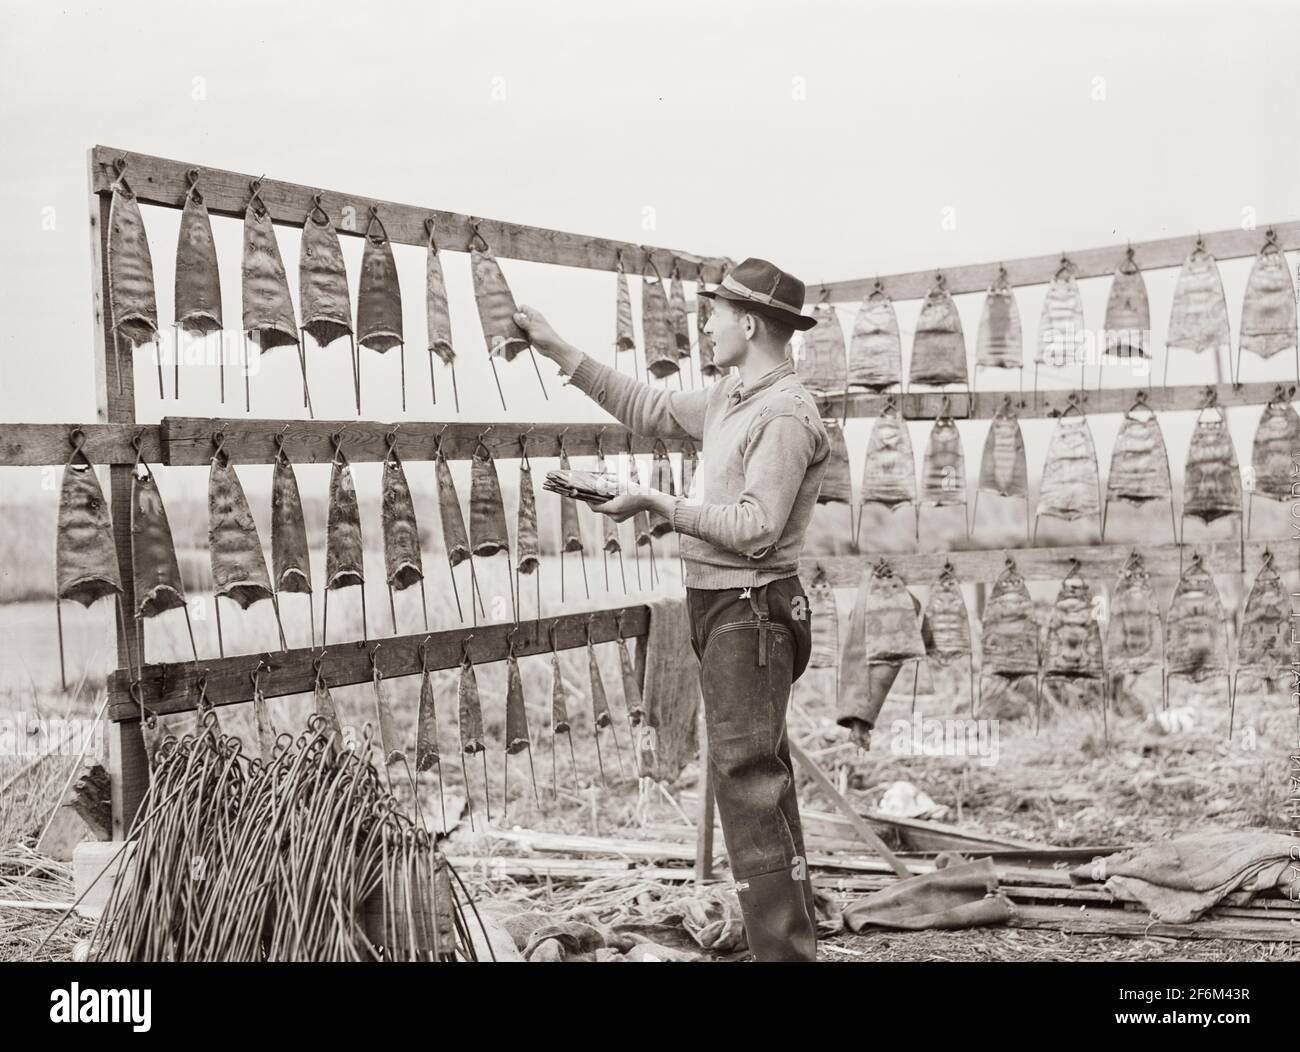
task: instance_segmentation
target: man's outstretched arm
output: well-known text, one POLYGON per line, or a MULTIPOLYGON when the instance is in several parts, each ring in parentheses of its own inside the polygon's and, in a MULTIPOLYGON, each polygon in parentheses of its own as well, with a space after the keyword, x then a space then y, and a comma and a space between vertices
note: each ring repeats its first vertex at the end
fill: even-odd
POLYGON ((708 395, 708 388, 685 392, 660 389, 605 365, 560 338, 542 315, 531 307, 521 306, 515 320, 527 332, 535 348, 557 364, 572 385, 576 386, 637 435, 664 438, 703 440, 704 418, 708 395))

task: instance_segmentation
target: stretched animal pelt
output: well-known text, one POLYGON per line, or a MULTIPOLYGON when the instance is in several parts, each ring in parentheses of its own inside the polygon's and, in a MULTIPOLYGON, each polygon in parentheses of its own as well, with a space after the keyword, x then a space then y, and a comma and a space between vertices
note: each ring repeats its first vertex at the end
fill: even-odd
POLYGON ((982 671, 1007 676, 1036 674, 1039 669, 1039 640, 1032 600, 1024 581, 1013 561, 1008 560, 1005 568, 994 584, 985 609, 982 626, 982 671))
POLYGON ((471 469, 470 522, 471 553, 480 556, 492 556, 501 551, 509 552, 509 541, 506 515, 495 462, 488 448, 480 440, 474 452, 471 469))
POLYGON ((1104 349, 1106 354, 1120 358, 1148 357, 1147 350, 1151 326, 1149 302, 1143 274, 1135 261, 1133 248, 1129 247, 1124 259, 1114 273, 1109 293, 1104 321, 1104 349))
POLYGON ((1206 351, 1230 353, 1230 335, 1226 300, 1216 260, 1205 249, 1199 238, 1195 247, 1184 263, 1176 285, 1166 341, 1167 350, 1178 349, 1199 353, 1206 351))
POLYGON ((850 504, 852 500, 852 490, 851 471, 847 447, 843 431, 836 421, 828 420, 824 422, 830 445, 827 465, 820 490, 816 499, 818 503, 836 502, 850 504))
POLYGON ((1243 301, 1239 341, 1239 355, 1250 352, 1266 360, 1282 352, 1295 350, 1297 340, 1297 309, 1295 289, 1285 255, 1278 244, 1275 233, 1271 229, 1252 266, 1243 301))
POLYGON ((946 661, 970 656, 972 652, 972 637, 968 610, 959 580, 951 563, 947 563, 932 585, 923 620, 930 625, 931 642, 927 649, 929 658, 946 661))
POLYGON ((914 384, 943 385, 968 383, 967 361, 962 324, 955 304, 941 277, 927 294, 915 331, 910 370, 910 382, 914 384))
POLYGON ((1266 551, 1263 562, 1244 604, 1237 640, 1237 669, 1247 668, 1271 673, 1291 668, 1294 646, 1291 639, 1292 610, 1286 587, 1276 569, 1272 553, 1266 551))
POLYGON ((1084 346, 1085 334, 1082 298, 1074 276, 1075 267, 1064 258, 1047 290, 1040 315, 1038 347, 1035 361, 1053 366, 1067 366, 1077 364, 1084 346))
POLYGON ((215 596, 232 599, 242 610, 256 602, 273 596, 273 591, 265 558, 255 523, 242 486, 232 464, 225 455, 220 453, 212 459, 209 482, 209 526, 208 541, 215 596))
POLYGON ((403 590, 424 580, 419 529, 416 519, 413 501, 403 464, 395 448, 390 446, 384 463, 381 486, 381 524, 383 533, 386 575, 389 585, 395 590, 403 590))
POLYGON ((63 473, 58 512, 56 539, 56 590, 58 598, 72 600, 88 607, 104 596, 121 594, 122 586, 109 507, 91 463, 78 443, 63 473))
POLYGON ((183 331, 203 336, 222 329, 222 309, 218 266, 210 219, 203 196, 198 187, 198 169, 187 174, 188 187, 180 224, 175 270, 174 306, 176 323, 183 331))
POLYGON ((1300 450, 1300 418, 1291 402, 1276 396, 1264 408, 1254 437, 1252 449, 1252 466, 1254 478, 1253 493, 1277 501, 1293 500, 1292 486, 1295 481, 1294 471, 1297 454, 1300 450))
POLYGON ((471 270, 478 313, 489 355, 502 358, 508 362, 530 346, 527 334, 514 319, 517 309, 517 305, 500 266, 490 249, 471 248, 471 270))
POLYGON ((615 351, 634 351, 636 347, 629 282, 620 265, 616 278, 616 312, 615 351))
POLYGON ((1073 573, 1063 581, 1051 611, 1047 628, 1043 670, 1045 674, 1054 676, 1099 679, 1105 675, 1101 631, 1093 605, 1092 590, 1081 576, 1073 573))
POLYGON ((341 449, 337 448, 332 466, 327 524, 326 588, 330 590, 354 586, 364 586, 363 546, 358 504, 350 464, 341 449))
POLYGON ((679 368, 669 314, 669 304, 662 280, 657 277, 642 278, 642 317, 645 348, 645 368, 656 378, 663 378, 679 372, 679 368))
POLYGON ((871 584, 867 594, 865 626, 867 635, 866 656, 869 663, 886 663, 924 657, 926 652, 916 607, 911 595, 901 578, 884 562, 872 570, 871 584))
POLYGON ((435 240, 433 222, 431 218, 426 223, 428 238, 426 257, 426 318, 428 350, 446 365, 452 365, 455 359, 451 331, 448 300, 440 254, 435 240))
POLYGON ((1059 417, 1048 449, 1040 488, 1037 516, 1049 516, 1069 521, 1100 513, 1100 480, 1095 448, 1087 418, 1081 414, 1068 413, 1059 417))
POLYGON ((323 348, 335 340, 353 333, 351 317, 351 300, 342 249, 330 218, 316 196, 303 228, 299 270, 300 311, 302 327, 323 348))
POLYGON ((1183 514, 1197 518, 1208 524, 1222 517, 1242 512, 1242 482, 1226 413, 1221 407, 1215 406, 1213 417, 1204 411, 1200 414, 1190 441, 1185 471, 1183 514))
POLYGON ((1185 675, 1196 682, 1227 670, 1227 619, 1217 586, 1198 555, 1193 558, 1178 583, 1168 612, 1167 665, 1169 673, 1185 675))
POLYGON ((1024 363, 1023 332, 1019 311, 1013 288, 1010 284, 1005 269, 1000 269, 998 276, 988 290, 983 306, 977 338, 976 365, 983 367, 1006 368, 1022 368, 1024 363))
POLYGON ((847 365, 843 332, 833 306, 828 303, 817 303, 811 311, 818 324, 804 335, 802 351, 798 365, 798 377, 803 386, 813 395, 828 395, 845 391, 847 386, 847 365))
POLYGON ((1158 417, 1150 408, 1139 402, 1125 414, 1113 449, 1107 483, 1107 501, 1115 500, 1137 505, 1158 499, 1167 500, 1171 495, 1171 481, 1168 457, 1158 417))
POLYGON ((143 463, 136 466, 132 482, 131 529, 136 616, 152 617, 169 610, 186 607, 187 601, 180 574, 175 547, 166 511, 153 475, 143 463))
POLYGON ((358 293, 356 329, 358 344, 381 353, 403 343, 403 324, 400 288, 392 247, 377 209, 372 206, 363 239, 364 244, 358 293), (370 232, 377 225, 378 233, 370 232))
POLYGON ((110 321, 113 334, 126 338, 132 348, 158 338, 158 318, 151 255, 143 219, 136 196, 125 178, 125 161, 119 161, 116 167, 118 175, 112 186, 106 264, 108 275, 110 321))
POLYGON ((878 282, 873 290, 862 303, 856 316, 849 343, 847 380, 850 387, 864 387, 870 390, 882 390, 901 382, 901 339, 896 313, 892 301, 878 282))
POLYGON ((966 505, 966 480, 964 456, 959 429, 952 417, 942 416, 935 420, 930 435, 922 468, 920 499, 922 503, 939 506, 966 505))
POLYGON ((273 474, 272 495, 272 566, 276 590, 298 593, 312 593, 310 554, 300 495, 293 466, 281 445, 278 450, 273 474))
POLYGON ((916 502, 916 467, 907 422, 899 416, 896 409, 891 406, 877 420, 870 435, 864 466, 860 499, 862 503, 874 502, 892 507, 903 503, 916 502))
POLYGON ((255 181, 244 219, 244 240, 241 272, 242 280, 242 319, 244 332, 264 352, 280 346, 298 345, 299 336, 285 270, 269 211, 261 198, 260 181, 255 181))
POLYGON ((1164 658, 1164 628, 1155 594, 1142 557, 1134 553, 1126 561, 1119 574, 1111 598, 1106 647, 1109 664, 1113 671, 1137 672, 1162 665, 1164 658))
POLYGON ((991 423, 982 452, 978 487, 980 491, 1007 497, 1023 497, 1027 495, 1028 486, 1025 444, 1019 421, 1009 406, 1005 406, 997 412, 991 423))

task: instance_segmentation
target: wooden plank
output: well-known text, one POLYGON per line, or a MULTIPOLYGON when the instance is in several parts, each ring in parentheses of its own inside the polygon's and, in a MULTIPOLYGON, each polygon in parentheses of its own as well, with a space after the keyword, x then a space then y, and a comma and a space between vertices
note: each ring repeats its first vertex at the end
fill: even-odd
MULTIPOLYGON (((987 291, 1004 265, 1011 286, 1040 284, 1050 282, 1061 264, 1062 252, 942 269, 950 293, 987 291)), ((807 288, 806 303, 813 303, 824 296, 833 301, 852 301, 865 299, 878 280, 893 300, 922 299, 934 283, 936 269, 915 271, 811 285, 807 288)), ((1145 271, 1182 265, 1195 246, 1198 234, 1131 243, 1137 265, 1145 271)), ((1267 223, 1250 230, 1231 228, 1201 235, 1207 251, 1219 261, 1255 255, 1264 242, 1267 223)), ((1064 252, 1075 265, 1077 279, 1111 275, 1124 258, 1129 244, 1113 244, 1108 246, 1064 252)), ((1300 249, 1300 221, 1271 224, 1282 250, 1300 249)))
POLYGON ((825 417, 872 418, 880 416, 892 397, 905 419, 932 420, 947 412, 957 419, 991 419, 1008 404, 1023 418, 1048 418, 1058 416, 1069 406, 1072 396, 1086 414, 1125 413, 1133 407, 1141 393, 1148 407, 1157 411, 1193 411, 1204 407, 1211 391, 1219 406, 1232 407, 1259 406, 1275 398, 1295 399, 1296 384, 1273 381, 1160 387, 1154 380, 1150 386, 1130 386, 1079 391, 1057 390, 1022 393, 1018 390, 976 391, 970 395, 963 389, 917 392, 890 395, 852 391, 845 400, 843 393, 816 397, 820 413, 825 417))
POLYGON ((851 803, 835 788, 828 778, 795 741, 790 740, 788 744, 791 755, 803 768, 814 784, 841 812, 853 829, 872 850, 889 864, 904 879, 913 875, 904 862, 887 847, 883 841, 858 813, 851 803))
POLYGON ((515 857, 461 855, 447 856, 447 860, 465 882, 488 880, 590 880, 604 877, 625 878, 629 881, 686 882, 693 881, 693 871, 683 867, 636 866, 631 861, 605 859, 521 858, 515 857))
MULTIPOLYGON (((595 455, 599 444, 608 456, 629 451, 646 454, 654 451, 657 439, 634 435, 622 425, 586 423, 404 423, 400 425, 370 421, 237 420, 220 418, 166 417, 160 426, 164 462, 170 465, 208 465, 214 449, 213 436, 219 431, 224 437, 224 449, 235 463, 273 463, 276 436, 283 436, 286 451, 294 463, 329 463, 333 457, 332 436, 340 435, 344 453, 353 463, 383 461, 387 452, 387 436, 397 426, 397 450, 406 461, 432 460, 440 440, 448 460, 470 460, 480 438, 495 458, 513 459, 521 455, 520 439, 526 435, 529 456, 558 457, 561 436, 569 455, 595 455)), ((662 440, 669 452, 680 451, 686 444, 685 440, 662 440)))
POLYGON ((1191 924, 1173 924, 1154 921, 1133 911, 1108 908, 1018 905, 1009 923, 1011 927, 1045 929, 1079 933, 1122 936, 1293 942, 1300 941, 1300 922, 1284 920, 1248 919, 1239 917, 1203 918, 1191 924))
POLYGON ((490 828, 486 835, 539 852, 568 853, 584 856, 595 854, 612 854, 634 859, 664 859, 678 861, 694 861, 695 853, 693 848, 680 843, 644 840, 605 836, 574 835, 526 829, 510 830, 490 828))
POLYGON ((57 424, 0 423, 0 466, 62 465, 68 461, 73 449, 71 435, 78 428, 86 435, 83 450, 91 462, 97 464, 134 464, 137 455, 132 441, 139 435, 145 460, 155 464, 162 460, 160 428, 155 425, 139 425, 127 423, 79 423, 57 424))
MULTIPOLYGON (((621 254, 626 272, 637 275, 651 258, 666 279, 677 262, 682 279, 694 281, 702 271, 710 282, 720 281, 727 260, 676 250, 529 226, 509 221, 477 217, 272 179, 263 179, 260 195, 276 224, 301 228, 317 192, 339 235, 363 237, 371 206, 377 207, 390 241, 423 247, 427 245, 426 220, 434 221, 436 242, 441 251, 467 252, 474 230, 474 221, 497 257, 615 272, 621 254)), ((250 184, 257 173, 239 173, 98 145, 92 149, 92 191, 106 191, 116 178, 114 163, 125 160, 127 181, 142 203, 180 209, 183 205, 187 186, 186 172, 199 168, 199 186, 210 214, 242 219, 250 197, 250 184)))
MULTIPOLYGON (((857 813, 879 833, 894 832, 899 836, 900 844, 906 849, 923 852, 953 850, 976 851, 981 853, 1000 852, 1022 857, 1046 850, 1043 845, 1004 837, 998 837, 936 821, 889 815, 870 809, 865 809, 857 813)), ((801 809, 805 827, 820 831, 830 830, 841 836, 848 836, 855 829, 846 819, 836 814, 809 809, 801 809)), ((1106 849, 1103 854, 1118 849, 1106 849)), ((1090 853, 1085 860, 1093 857, 1090 853)))
MULTIPOLYGON (((217 706, 252 701, 252 674, 262 665, 261 685, 266 698, 308 693, 315 687, 314 663, 319 657, 324 676, 332 687, 369 682, 373 674, 372 655, 384 678, 417 675, 422 669, 419 647, 426 642, 430 670, 453 669, 461 664, 462 640, 469 639, 470 659, 477 665, 506 659, 510 634, 517 628, 515 652, 518 657, 549 653, 551 625, 555 626, 556 647, 564 650, 586 645, 588 624, 593 643, 611 642, 619 637, 615 616, 622 612, 624 637, 643 635, 648 631, 649 607, 643 604, 511 623, 507 622, 371 640, 336 643, 323 648, 305 648, 257 653, 204 661, 145 665, 141 679, 144 704, 158 716, 195 710, 197 680, 206 674, 208 698, 217 706)), ((131 672, 121 667, 109 677, 114 699, 109 705, 109 717, 116 722, 138 717, 138 706, 125 696, 131 672)))
MULTIPOLYGON (((1130 555, 1135 552, 1143 558, 1148 572, 1156 577, 1178 577, 1180 572, 1180 546, 1175 544, 1153 545, 1129 545, 1112 541, 1103 545, 1044 548, 961 550, 922 553, 870 552, 854 555, 803 555, 799 573, 807 585, 821 568, 833 587, 857 587, 864 573, 883 557, 908 584, 929 585, 949 561, 961 581, 991 583, 1002 573, 1008 557, 1013 558, 1021 575, 1028 580, 1062 580, 1077 559, 1079 572, 1086 580, 1111 584, 1130 555)), ((1300 571, 1300 548, 1295 537, 1246 541, 1244 572, 1253 573, 1258 570, 1265 550, 1273 552, 1275 568, 1282 574, 1300 571)), ((1212 573, 1231 574, 1243 572, 1240 541, 1228 540, 1184 545, 1181 549, 1183 569, 1197 552, 1212 573)))
MULTIPOLYGON (((109 309, 107 254, 111 194, 95 190, 93 149, 89 156, 89 215, 95 379, 98 417, 102 423, 135 426, 133 351, 126 349, 117 356, 109 309)), ((109 727, 109 769, 114 839, 127 837, 148 785, 148 761, 138 719, 128 719, 109 727)), ((139 646, 136 621, 120 617, 120 610, 134 611, 135 601, 130 525, 131 466, 116 463, 110 468, 108 498, 111 510, 116 553, 123 587, 120 607, 113 613, 118 667, 129 667, 139 646)), ((130 700, 124 685, 108 684, 110 706, 130 700)))

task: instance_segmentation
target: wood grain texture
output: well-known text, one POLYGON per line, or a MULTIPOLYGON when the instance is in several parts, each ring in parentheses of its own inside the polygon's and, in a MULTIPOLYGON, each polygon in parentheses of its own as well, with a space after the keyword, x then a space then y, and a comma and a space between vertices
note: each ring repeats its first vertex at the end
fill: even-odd
POLYGON ((1144 937, 1149 936, 1176 938, 1291 942, 1300 938, 1300 923, 1281 917, 1277 920, 1246 918, 1238 916, 1216 916, 1214 912, 1190 924, 1175 924, 1153 921, 1145 911, 1089 907, 1017 905, 1009 925, 1018 928, 1035 928, 1070 932, 1144 937))
POLYGON ((71 438, 72 431, 80 427, 86 438, 83 450, 93 464, 135 464, 136 452, 132 443, 137 434, 141 437, 144 456, 149 463, 156 464, 162 460, 160 429, 155 425, 138 425, 130 423, 84 423, 50 424, 0 423, 0 466, 62 465, 68 461, 73 449, 71 438))
MULTIPOLYGON (((516 627, 515 652, 518 657, 550 653, 550 628, 554 624, 556 647, 569 650, 586 645, 589 617, 592 643, 611 642, 619 637, 616 615, 623 614, 623 636, 630 638, 648 632, 649 606, 637 605, 523 621, 517 626, 510 622, 387 638, 331 644, 322 649, 300 648, 281 652, 271 651, 205 661, 146 665, 141 674, 144 705, 158 715, 194 711, 198 678, 207 675, 207 695, 216 707, 252 700, 252 674, 262 665, 261 685, 267 699, 311 692, 315 682, 314 660, 322 658, 322 671, 331 688, 372 681, 372 656, 385 678, 416 675, 421 671, 420 645, 428 642, 428 666, 432 671, 459 667, 463 640, 469 638, 469 655, 475 665, 505 660, 511 633, 516 627)), ((139 709, 126 695, 131 673, 121 668, 111 675, 109 716, 113 721, 137 720, 139 709)))
MULTIPOLYGON (((801 558, 800 575, 807 588, 820 567, 833 587, 856 588, 865 572, 883 557, 908 585, 929 585, 949 561, 960 580, 967 583, 992 583, 1004 569, 1006 557, 1013 557, 1020 574, 1028 580, 1061 580, 1068 574, 1074 560, 1078 560, 1080 574, 1089 582, 1112 584, 1129 556, 1135 552, 1143 558, 1147 572, 1154 577, 1178 577, 1180 546, 1174 544, 1150 545, 1109 544, 1089 546, 1016 549, 960 550, 931 553, 868 552, 856 555, 806 555, 801 558)), ((1265 548, 1273 552, 1275 569, 1284 574, 1300 571, 1300 546, 1295 538, 1248 540, 1245 546, 1245 573, 1252 575, 1258 571, 1265 548)), ((1184 545, 1182 551, 1184 568, 1198 552, 1211 573, 1234 574, 1242 572, 1240 543, 1234 540, 1184 545)))
MULTIPOLYGON (((905 419, 933 420, 943 413, 945 397, 949 400, 948 412, 956 419, 992 419, 1009 401, 1019 417, 1026 418, 1045 418, 1058 416, 1069 406, 1071 397, 1076 399, 1080 409, 1089 416, 1106 413, 1124 413, 1133 407, 1140 393, 1144 396, 1148 407, 1157 411, 1199 410, 1211 398, 1224 407, 1262 405, 1275 398, 1295 399, 1296 385, 1269 381, 1235 384, 1160 386, 1092 389, 1083 392, 1059 391, 1039 391, 1037 395, 1015 391, 976 391, 970 396, 963 389, 944 392, 912 392, 892 397, 905 419)), ((846 404, 843 394, 815 397, 820 413, 825 417, 872 418, 880 416, 891 396, 854 392, 849 394, 846 404)))
MULTIPOLYGON (((1050 283, 1064 254, 1076 265, 1076 279, 1112 275, 1125 256, 1128 243, 999 261, 941 268, 949 293, 985 292, 992 284, 1004 265, 1009 285, 1018 286, 1050 283)), ((1260 222, 1254 231, 1234 228, 1201 235, 1207 251, 1219 261, 1256 255, 1271 225, 1260 222)), ((1182 265, 1195 246, 1197 234, 1132 243, 1137 265, 1144 271, 1182 265)), ((924 298, 934 283, 937 270, 931 269, 882 275, 878 280, 894 301, 924 298)), ((807 286, 806 303, 815 303, 824 294, 836 302, 863 300, 873 289, 878 278, 874 276, 807 286)), ((1271 224, 1283 251, 1300 248, 1300 221, 1271 224)))
MULTIPOLYGON (((466 215, 272 179, 263 180, 261 197, 276 224, 301 228, 316 193, 340 236, 363 237, 370 207, 377 207, 391 241, 423 248, 428 242, 425 220, 433 219, 436 243, 441 251, 468 252, 474 220, 497 258, 521 260, 616 272, 620 254, 628 274, 639 274, 649 257, 666 277, 677 262, 682 279, 697 280, 702 268, 707 281, 720 282, 726 260, 656 246, 647 246, 466 215)), ((242 218, 250 197, 250 183, 258 173, 240 173, 98 145, 92 149, 92 190, 107 191, 115 177, 113 166, 116 159, 125 159, 127 180, 142 203, 181 209, 184 203, 187 171, 199 168, 199 185, 210 215, 242 218)))
MULTIPOLYGON (((452 423, 406 422, 399 425, 370 421, 249 420, 181 417, 166 417, 160 426, 164 463, 171 465, 208 465, 213 451, 213 434, 219 431, 225 435, 224 450, 237 463, 272 463, 275 457, 275 437, 283 434, 286 452, 294 463, 329 463, 333 457, 332 436, 341 432, 342 449, 352 463, 383 461, 387 450, 387 434, 397 427, 397 450, 404 461, 433 460, 440 436, 448 460, 470 460, 480 436, 495 459, 516 459, 521 455, 520 437, 527 434, 529 456, 558 456, 560 435, 570 456, 596 454, 598 440, 609 457, 627 451, 629 439, 634 453, 651 453, 657 440, 643 436, 632 436, 624 426, 586 423, 452 423)), ((669 450, 680 451, 686 442, 666 439, 669 450)))

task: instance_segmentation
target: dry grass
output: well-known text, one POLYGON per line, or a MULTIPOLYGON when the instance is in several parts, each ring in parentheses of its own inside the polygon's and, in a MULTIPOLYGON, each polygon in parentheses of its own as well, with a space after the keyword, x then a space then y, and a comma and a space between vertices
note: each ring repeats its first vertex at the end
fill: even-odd
MULTIPOLYGON (((1159 675, 1127 687, 1111 715, 1107 742, 1095 698, 1052 690, 1035 734, 1031 693, 985 690, 983 714, 998 719, 998 763, 987 767, 974 757, 902 755, 891 749, 892 722, 911 718, 912 674, 903 674, 884 713, 870 754, 843 747, 823 755, 823 762, 863 806, 875 806, 884 784, 907 780, 950 809, 945 819, 996 834, 1060 845, 1127 845, 1176 833, 1213 828, 1285 828, 1286 761, 1295 715, 1287 695, 1243 694, 1229 743, 1225 684, 1175 690, 1171 705, 1191 712, 1193 728, 1169 735, 1145 717, 1159 708, 1159 675)), ((680 815, 659 796, 639 801, 635 780, 618 778, 618 759, 607 731, 601 741, 607 784, 602 790, 591 724, 585 652, 562 652, 561 668, 570 692, 579 777, 575 793, 567 745, 559 746, 559 797, 551 797, 550 674, 548 657, 521 659, 541 802, 534 802, 526 753, 511 759, 511 810, 501 814, 502 755, 493 748, 489 760, 493 820, 557 832, 639 836, 642 822, 681 823, 680 815)), ((823 945, 823 960, 1276 959, 1292 951, 1272 945, 1127 939, 1036 931, 985 931, 844 936, 823 945)), ((59 691, 53 610, 48 602, 0 605, 8 656, 0 673, 0 717, 91 715, 112 658, 109 607, 65 609, 70 678, 85 678, 78 693, 59 691)), ((0 756, 0 897, 70 901, 68 870, 60 865, 34 870, 32 848, 69 773, 72 757, 52 756, 29 765, 30 757, 0 756)), ((493 883, 476 889, 484 898, 555 911, 580 903, 610 919, 638 909, 635 885, 493 883)), ((0 547, 5 595, 40 595, 48 586, 53 558, 12 509, 0 508, 0 547)), ((796 687, 790 730, 811 749, 828 749, 846 738, 833 722, 834 672, 811 669, 796 687)), ((481 822, 484 792, 481 761, 462 767, 456 744, 455 672, 436 673, 446 798, 471 795, 481 822)), ((586 556, 592 600, 583 598, 579 560, 568 557, 565 612, 615 605, 650 592, 647 564, 640 565, 647 592, 638 592, 631 554, 625 567, 631 595, 624 597, 616 561, 610 567, 612 590, 605 592, 601 555, 593 549, 586 556)), ((262 602, 246 613, 222 604, 226 653, 252 652, 277 646, 270 605, 262 602)), ((40 911, 0 909, 0 958, 29 959, 58 916, 40 911)), ((925 717, 966 716, 970 705, 964 668, 953 675, 921 673, 916 710, 925 717)), ((196 603, 194 626, 200 657, 217 655, 215 624, 205 595, 206 555, 197 548, 183 552, 185 577, 196 603)), ((433 536, 425 546, 431 629, 460 626, 446 567, 433 536)), ((148 660, 187 660, 190 649, 183 617, 175 611, 147 625, 148 660)), ((488 740, 499 743, 504 727, 505 666, 498 664, 477 668, 488 740)), ((367 600, 371 639, 392 633, 380 551, 369 550, 367 600)), ((504 557, 479 562, 480 585, 491 614, 508 621, 511 600, 504 557)), ((616 648, 596 647, 626 765, 630 763, 628 730, 620 696, 616 648)), ((353 588, 331 596, 331 640, 361 638, 358 595, 353 588)), ((360 684, 335 690, 341 718, 358 728, 375 720, 372 688, 360 684)), ((413 679, 386 681, 403 739, 413 743, 418 683, 413 679)), ((820 508, 810 550, 843 548, 844 506, 820 508)), ((202 503, 168 505, 178 537, 203 536, 202 503)), ((290 646, 308 642, 305 599, 290 595, 283 606, 290 646)), ((543 614, 559 613, 559 559, 551 555, 542 563, 543 614)), ((420 595, 415 589, 396 596, 399 633, 420 630, 420 595)), ((272 701, 273 718, 281 729, 300 726, 311 699, 272 701)), ((88 926, 73 919, 41 954, 64 960, 88 926)), ((675 549, 660 550, 658 593, 679 589, 675 549)), ((219 709, 223 726, 254 740, 246 705, 219 709)), ((438 810, 436 780, 422 774, 417 795, 427 814, 438 810)), ((535 616, 533 582, 525 578, 521 616, 535 616)), ((462 566, 457 578, 468 624, 469 574, 462 566)), ((310 506, 308 529, 323 533, 324 509, 310 506)), ((692 789, 698 772, 692 765, 676 788, 692 789)), ((804 806, 826 807, 802 782, 804 806)), ((166 721, 178 733, 191 728, 188 715, 166 721)), ((842 626, 852 594, 839 593, 842 626)), ((315 552, 314 570, 323 572, 323 553, 315 552)), ((314 615, 320 633, 319 581, 314 615)))

